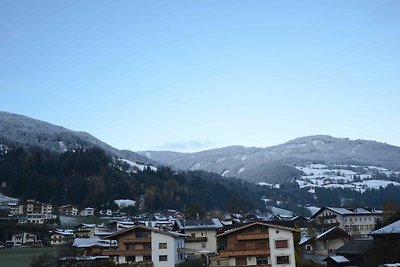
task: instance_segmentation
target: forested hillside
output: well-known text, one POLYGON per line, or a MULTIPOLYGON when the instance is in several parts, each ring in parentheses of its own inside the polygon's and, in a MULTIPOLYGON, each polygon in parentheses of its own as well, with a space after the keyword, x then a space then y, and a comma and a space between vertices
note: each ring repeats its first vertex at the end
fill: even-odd
POLYGON ((6 182, 7 187, 1 190, 6 195, 23 199, 30 198, 59 205, 71 203, 80 207, 91 206, 98 208, 102 206, 112 206, 115 199, 127 198, 137 200, 141 198, 144 199, 144 208, 148 211, 160 210, 168 208, 183 209, 193 205, 208 210, 212 209, 235 210, 256 208, 261 206, 262 187, 234 179, 225 179, 217 175, 199 171, 175 172, 168 168, 160 168, 156 171, 147 168, 142 171, 128 172, 121 170, 123 166, 116 165, 120 162, 110 157, 102 150, 97 148, 69 151, 60 154, 37 148, 26 149, 19 147, 8 150, 0 156, 0 183, 6 182))

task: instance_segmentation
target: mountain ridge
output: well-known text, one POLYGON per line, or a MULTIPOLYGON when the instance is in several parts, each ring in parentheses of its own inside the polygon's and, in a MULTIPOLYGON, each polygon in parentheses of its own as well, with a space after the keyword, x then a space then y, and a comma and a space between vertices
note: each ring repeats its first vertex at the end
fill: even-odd
POLYGON ((8 112, 0 111, 0 143, 3 144, 21 146, 25 148, 38 147, 44 148, 54 152, 61 153, 70 150, 84 148, 99 147, 111 155, 115 157, 125 158, 129 160, 143 162, 147 164, 154 163, 153 161, 142 155, 128 150, 119 150, 109 145, 86 132, 72 130, 43 121, 31 118, 27 116, 12 113, 8 112))
POLYGON ((213 149, 191 153, 185 153, 161 151, 147 151, 139 152, 154 160, 178 169, 201 170, 206 170, 219 173, 224 176, 229 176, 236 177, 256 182, 282 182, 278 176, 284 174, 274 175, 267 174, 271 172, 286 168, 289 176, 286 176, 284 180, 291 179, 290 175, 296 176, 300 174, 293 168, 298 164, 303 164, 309 162, 315 162, 331 164, 340 164, 349 165, 353 164, 364 165, 373 165, 395 170, 400 170, 400 147, 375 141, 358 139, 354 140, 347 138, 338 138, 327 135, 311 135, 313 136, 300 137, 278 145, 262 148, 253 147, 233 146, 213 149))

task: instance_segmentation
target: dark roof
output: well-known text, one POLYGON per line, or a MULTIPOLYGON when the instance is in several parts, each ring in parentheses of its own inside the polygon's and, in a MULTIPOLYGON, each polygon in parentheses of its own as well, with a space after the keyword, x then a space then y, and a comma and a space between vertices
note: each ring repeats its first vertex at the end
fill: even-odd
POLYGON ((351 254, 362 255, 363 255, 373 247, 373 240, 371 239, 362 239, 360 240, 353 240, 347 243, 335 251, 337 255, 351 254))
POLYGON ((221 236, 244 229, 250 227, 254 225, 262 225, 273 228, 290 231, 293 232, 298 232, 300 231, 294 228, 277 225, 266 222, 251 222, 253 223, 237 224, 232 224, 233 227, 229 227, 229 229, 225 228, 223 228, 223 231, 219 232, 217 235, 217 237, 221 236))

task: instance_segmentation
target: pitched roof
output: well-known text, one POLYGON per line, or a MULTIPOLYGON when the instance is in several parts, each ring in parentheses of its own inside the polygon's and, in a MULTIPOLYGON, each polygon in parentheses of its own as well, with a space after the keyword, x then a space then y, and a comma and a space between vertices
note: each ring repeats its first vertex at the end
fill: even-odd
POLYGON ((345 231, 338 227, 334 227, 320 234, 316 237, 317 241, 319 239, 326 239, 330 237, 330 236, 333 238, 341 236, 344 237, 350 238, 350 235, 345 231))
POLYGON ((362 239, 358 240, 353 240, 347 243, 341 247, 335 250, 336 254, 340 255, 345 254, 351 254, 362 255, 364 254, 373 247, 373 240, 371 239, 362 239))
POLYGON ((371 231, 371 235, 376 235, 393 234, 400 234, 400 220, 398 221, 397 221, 384 227, 379 229, 372 232, 371 231))
POLYGON ((218 237, 234 232, 250 227, 256 225, 261 225, 273 228, 289 231, 294 232, 298 232, 300 231, 294 228, 281 226, 268 223, 264 222, 251 222, 253 223, 243 224, 238 224, 238 227, 235 228, 235 227, 232 228, 217 234, 217 238, 218 237))
POLYGON ((330 256, 326 258, 322 261, 328 261, 326 260, 330 259, 337 263, 349 263, 350 261, 346 258, 343 256, 330 256))
POLYGON ((168 235, 174 237, 186 237, 188 236, 180 233, 168 231, 157 229, 142 225, 135 225, 135 226, 118 231, 105 237, 107 239, 116 237, 128 232, 138 229, 141 229, 162 234, 168 235))
POLYGON ((115 240, 103 240, 99 238, 75 238, 72 246, 78 248, 98 247, 106 247, 104 248, 111 247, 109 246, 115 247, 117 244, 115 240))

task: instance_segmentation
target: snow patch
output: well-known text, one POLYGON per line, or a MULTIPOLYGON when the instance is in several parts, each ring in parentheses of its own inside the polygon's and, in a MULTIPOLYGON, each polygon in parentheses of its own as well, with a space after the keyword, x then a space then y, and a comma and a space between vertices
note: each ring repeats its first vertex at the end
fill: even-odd
POLYGON ((135 201, 131 199, 116 199, 118 200, 114 200, 114 203, 118 205, 119 208, 124 208, 132 206, 135 206, 136 201, 135 201))

